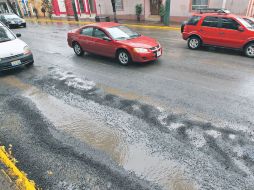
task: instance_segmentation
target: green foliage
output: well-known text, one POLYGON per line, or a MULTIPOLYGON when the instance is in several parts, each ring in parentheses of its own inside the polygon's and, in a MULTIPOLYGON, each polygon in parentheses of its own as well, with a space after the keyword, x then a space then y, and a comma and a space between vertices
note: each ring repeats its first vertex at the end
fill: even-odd
POLYGON ((162 3, 160 6, 159 15, 162 17, 166 14, 165 7, 162 3))
POLYGON ((41 9, 44 14, 47 12, 49 17, 52 18, 53 8, 52 9, 52 4, 51 0, 42 0, 42 9, 41 9))
POLYGON ((136 15, 139 16, 140 16, 143 10, 142 4, 137 4, 135 8, 136 10, 136 15))

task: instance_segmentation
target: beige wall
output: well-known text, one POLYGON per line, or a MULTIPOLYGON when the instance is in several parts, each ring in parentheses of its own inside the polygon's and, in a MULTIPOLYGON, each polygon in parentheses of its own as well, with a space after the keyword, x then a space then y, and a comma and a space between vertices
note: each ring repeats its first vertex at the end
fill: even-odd
POLYGON ((171 0, 171 5, 170 12, 171 16, 179 17, 179 16, 183 17, 187 17, 191 14, 190 11, 190 0, 171 0))
MULTIPOLYGON (((150 0, 123 0, 123 10, 117 11, 117 15, 119 15, 119 18, 134 19, 135 19, 135 5, 138 4, 143 4, 144 11, 143 9, 142 17, 148 18, 150 15, 150 0)), ((192 0, 171 0, 171 5, 170 14, 172 18, 173 19, 170 20, 179 22, 184 20, 192 14, 191 8, 191 4, 192 0)), ((225 1, 225 3, 226 7, 224 8, 231 10, 232 13, 236 14, 245 15, 247 11, 247 8, 250 0, 214 0, 210 0, 209 3, 209 7, 212 8, 222 8, 223 4, 223 1, 225 1)), ((97 9, 98 15, 99 13, 99 7, 98 5, 101 4, 101 11, 102 15, 112 15, 112 9, 111 0, 97 0, 97 9)), ((161 1, 165 2, 165 0, 161 1)))
POLYGON ((245 15, 247 11, 248 5, 250 0, 227 0, 226 7, 227 9, 231 10, 232 13, 241 15, 245 15))
MULTIPOLYGON (((144 4, 144 0, 123 0, 123 10, 119 10, 117 11, 117 15, 135 15, 135 5, 138 4, 144 4)), ((113 9, 112 11, 112 7, 111 0, 97 0, 96 6, 97 4, 97 11, 99 15, 100 11, 99 4, 101 5, 101 13, 104 15, 112 15, 113 9)), ((144 15, 144 10, 143 13, 144 15)))

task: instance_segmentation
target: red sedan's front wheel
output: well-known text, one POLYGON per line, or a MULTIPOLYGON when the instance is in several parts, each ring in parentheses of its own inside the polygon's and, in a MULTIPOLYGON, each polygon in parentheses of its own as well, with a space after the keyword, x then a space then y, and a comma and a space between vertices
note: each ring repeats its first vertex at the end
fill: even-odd
POLYGON ((81 46, 76 42, 76 44, 75 42, 73 46, 74 52, 77 54, 75 55, 82 56, 84 53, 84 51, 83 51, 81 46))
POLYGON ((129 53, 125 50, 119 50, 117 55, 118 61, 121 65, 125 65, 125 66, 131 63, 132 59, 131 61, 131 57, 129 53))

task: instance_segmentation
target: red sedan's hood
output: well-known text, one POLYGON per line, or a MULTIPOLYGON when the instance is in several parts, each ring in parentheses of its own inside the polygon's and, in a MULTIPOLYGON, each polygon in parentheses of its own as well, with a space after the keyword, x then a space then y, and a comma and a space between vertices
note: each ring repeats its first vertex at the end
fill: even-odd
POLYGON ((141 36, 139 37, 127 40, 119 41, 118 42, 122 44, 130 46, 134 48, 139 47, 145 48, 149 48, 154 47, 158 45, 158 43, 155 39, 145 36, 141 36))

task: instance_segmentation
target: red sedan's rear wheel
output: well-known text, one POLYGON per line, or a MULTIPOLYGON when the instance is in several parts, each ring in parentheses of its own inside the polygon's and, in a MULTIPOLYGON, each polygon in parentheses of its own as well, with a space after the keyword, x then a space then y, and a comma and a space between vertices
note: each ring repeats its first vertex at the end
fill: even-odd
POLYGON ((84 53, 84 51, 83 51, 81 46, 80 46, 76 41, 73 46, 74 52, 77 54, 75 55, 82 56, 84 53))

